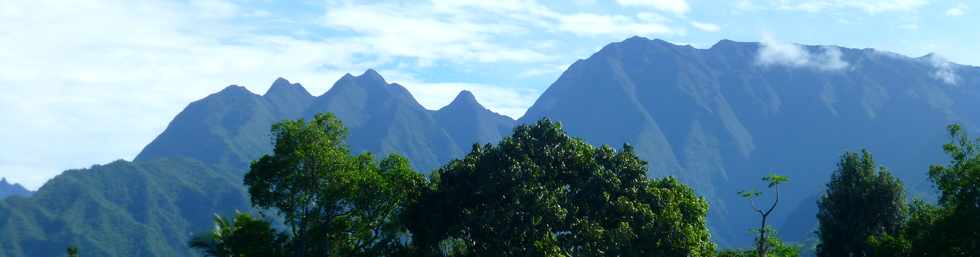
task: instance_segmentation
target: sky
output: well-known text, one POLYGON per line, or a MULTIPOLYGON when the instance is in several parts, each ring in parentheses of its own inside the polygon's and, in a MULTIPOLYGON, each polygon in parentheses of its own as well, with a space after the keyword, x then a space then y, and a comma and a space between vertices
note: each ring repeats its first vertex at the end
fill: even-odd
MULTIPOLYGON (((345 73, 358 74, 373 67, 389 81, 405 85, 424 107, 435 110, 449 103, 460 90, 471 90, 487 108, 518 119, 532 103, 573 61, 586 58, 606 44, 637 35, 706 49, 721 39, 765 42, 777 58, 798 53, 791 43, 880 49, 914 57, 935 53, 954 63, 980 66, 980 34, 974 24, 980 24, 980 1, 882 0, 601 0, 526 1, 506 0, 325 1, 217 0, 169 1, 89 0, 67 1, 33 0, 0 0, 0 176, 34 190, 66 169, 79 169, 120 159, 130 160, 167 126, 168 122, 189 103, 233 84, 244 86, 254 93, 263 94, 278 76, 303 84, 313 95, 321 95, 345 73)), ((828 51, 810 61, 773 62, 791 65, 817 65, 834 69, 833 51, 828 51)))

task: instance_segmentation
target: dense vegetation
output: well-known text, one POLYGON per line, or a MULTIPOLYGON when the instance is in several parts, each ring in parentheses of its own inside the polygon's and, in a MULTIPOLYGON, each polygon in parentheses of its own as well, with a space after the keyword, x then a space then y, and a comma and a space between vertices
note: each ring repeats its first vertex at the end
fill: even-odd
POLYGON ((186 247, 186 242, 203 228, 212 227, 213 215, 231 215, 235 209, 250 211, 248 197, 244 192, 240 177, 231 171, 210 166, 194 160, 180 159, 160 159, 136 163, 120 161, 78 170, 70 170, 49 181, 31 197, 12 197, 0 201, 0 257, 15 257, 64 256, 68 245, 77 245, 79 256, 194 256, 195 252, 186 247))
MULTIPOLYGON (((308 123, 302 119, 280 123, 273 127, 274 152, 255 161, 244 180, 253 203, 262 217, 240 212, 231 219, 216 217, 216 228, 190 241, 190 245, 208 256, 649 256, 792 257, 801 255, 801 248, 778 240, 766 221, 779 204, 779 186, 789 181, 786 176, 772 175, 762 178, 773 191, 773 204, 760 208, 754 200, 763 194, 758 191, 741 191, 761 218, 754 250, 716 250, 706 224, 707 202, 674 178, 647 179, 646 165, 627 144, 619 152, 607 146, 596 147, 567 135, 558 124, 544 119, 532 125, 522 125, 496 145, 474 145, 469 154, 442 167, 427 178, 412 170, 406 159, 393 154, 377 162, 370 154, 352 155, 343 141, 347 132, 339 120, 329 114, 321 114, 308 123)), ((942 193, 937 206, 918 200, 907 207, 903 185, 883 167, 878 167, 869 152, 843 154, 819 203, 819 256, 977 256, 980 226, 980 140, 972 141, 958 125, 948 127, 954 142, 943 147, 953 160, 948 166, 933 166, 928 173, 942 193)))
POLYGON ((646 163, 639 159, 628 145, 620 152, 608 147, 598 148, 565 134, 558 124, 545 120, 515 128, 514 134, 497 145, 476 146, 465 158, 454 161, 437 171, 427 180, 412 170, 404 158, 392 155, 379 162, 367 154, 352 156, 342 141, 347 130, 331 115, 318 115, 311 122, 289 121, 274 125, 275 151, 254 162, 245 178, 253 204, 265 214, 271 212, 285 224, 284 232, 247 214, 239 214, 232 220, 217 218, 217 229, 190 241, 192 246, 211 256, 617 256, 712 256, 716 250, 706 225, 707 203, 690 188, 671 178, 651 180, 646 177, 646 163))
POLYGON ((821 244, 816 248, 818 257, 852 256, 857 257, 869 257, 873 249, 865 242, 872 236, 895 234, 906 211, 905 197, 902 183, 884 168, 876 165, 869 152, 863 151, 859 153, 845 153, 841 158, 837 168, 827 186, 827 192, 818 200, 819 237, 821 244))

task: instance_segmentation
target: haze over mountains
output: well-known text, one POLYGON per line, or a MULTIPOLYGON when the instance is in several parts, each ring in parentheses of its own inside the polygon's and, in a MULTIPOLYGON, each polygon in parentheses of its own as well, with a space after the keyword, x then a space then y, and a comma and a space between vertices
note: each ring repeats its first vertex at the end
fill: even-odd
POLYGON ((748 244, 747 230, 756 222, 745 203, 734 194, 739 190, 763 186, 758 177, 774 171, 791 177, 775 221, 780 225, 791 212, 795 222, 781 232, 803 239, 810 233, 806 220, 815 218, 805 203, 820 193, 842 151, 869 148, 879 161, 908 183, 906 187, 922 194, 932 189, 922 185, 929 164, 946 162, 940 146, 946 141, 944 126, 959 121, 970 131, 977 132, 980 115, 980 69, 941 61, 934 56, 911 58, 881 51, 823 46, 792 46, 785 48, 724 40, 705 50, 637 37, 608 45, 587 59, 572 64, 518 121, 481 107, 470 92, 462 91, 451 104, 436 111, 423 108, 403 86, 388 82, 374 70, 340 78, 327 93, 314 97, 301 86, 279 78, 264 96, 234 85, 189 105, 131 162, 121 161, 84 170, 69 171, 45 184, 34 197, 0 201, 0 256, 46 256, 63 251, 65 244, 78 244, 88 256, 184 256, 193 254, 184 244, 192 233, 209 229, 211 214, 249 208, 240 180, 250 161, 271 150, 269 127, 280 120, 312 117, 315 113, 332 112, 350 129, 349 145, 356 152, 366 151, 379 155, 397 153, 406 156, 419 171, 426 173, 468 152, 473 143, 492 143, 507 135, 514 126, 547 117, 559 121, 568 132, 594 144, 633 145, 641 157, 649 162, 650 176, 677 176, 711 201, 710 222, 717 241, 724 245, 748 244))

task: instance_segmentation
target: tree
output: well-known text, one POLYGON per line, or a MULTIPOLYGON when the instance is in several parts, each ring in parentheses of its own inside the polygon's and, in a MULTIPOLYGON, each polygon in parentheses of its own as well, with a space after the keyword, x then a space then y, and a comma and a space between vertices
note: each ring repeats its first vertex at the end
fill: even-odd
POLYGON ((817 256, 824 257, 846 256, 859 257, 871 256, 871 248, 868 243, 869 237, 898 234, 906 209, 904 190, 901 181, 892 175, 883 167, 877 167, 869 152, 863 150, 860 154, 849 152, 842 155, 836 169, 827 185, 827 190, 818 202, 818 212, 819 228, 817 233, 821 241, 817 248, 817 256))
POLYGON ((980 210, 980 139, 971 139, 967 133, 958 125, 949 125, 948 129, 952 142, 945 144, 943 148, 952 160, 947 166, 933 165, 929 171, 930 179, 940 191, 939 206, 941 210, 928 218, 935 219, 933 226, 934 231, 929 238, 936 241, 928 244, 918 244, 924 247, 935 248, 935 256, 980 256, 980 210))
POLYGON ((934 205, 918 200, 912 203, 907 219, 903 222, 899 234, 874 236, 867 240, 875 256, 924 257, 940 256, 953 257, 980 256, 980 202, 980 139, 971 139, 959 125, 954 124, 947 127, 952 141, 944 145, 943 149, 951 157, 951 161, 947 166, 933 165, 929 171, 929 177, 939 191, 940 195, 938 205, 934 205))
POLYGON ((347 131, 339 120, 330 114, 318 114, 309 124, 303 120, 286 121, 274 125, 272 129, 275 146, 271 155, 266 155, 252 163, 250 171, 244 177, 253 205, 264 210, 273 210, 281 217, 288 228, 288 246, 293 256, 387 256, 401 250, 407 231, 403 222, 403 210, 417 200, 419 187, 425 184, 424 178, 412 170, 406 159, 398 156, 390 156, 379 163, 369 154, 352 156, 344 142, 347 131))
MULTIPOLYGON (((768 256, 777 257, 799 257, 801 252, 800 247, 793 245, 787 244, 772 235, 776 233, 771 233, 767 243, 771 247, 768 247, 768 256)), ((757 248, 752 250, 724 250, 719 252, 716 256, 719 257, 752 257, 758 255, 757 248)))
POLYGON ((646 177, 647 166, 628 145, 617 151, 609 147, 596 147, 567 135, 558 124, 545 119, 531 125, 516 127, 512 136, 505 138, 497 145, 475 145, 468 155, 441 168, 432 175, 432 185, 424 194, 423 201, 413 209, 411 227, 413 242, 421 256, 438 256, 452 254, 459 256, 712 256, 714 251, 706 225, 707 203, 690 188, 671 178, 651 180, 646 177))
POLYGON ((215 220, 216 228, 212 231, 195 237, 188 243, 191 247, 199 250, 204 256, 215 257, 274 257, 287 256, 285 245, 287 237, 273 229, 269 222, 257 219, 246 213, 237 213, 232 221, 216 215, 215 220))
POLYGON ((78 250, 79 249, 75 246, 69 246, 67 249, 67 253, 69 257, 79 257, 78 250))
POLYGON ((767 257, 770 251, 770 229, 767 223, 769 217, 775 209, 779 202, 779 185, 788 181, 788 177, 774 174, 770 174, 762 178, 762 180, 768 183, 768 188, 772 189, 774 193, 774 201, 767 209, 759 209, 756 204, 755 199, 761 196, 761 192, 757 190, 745 191, 740 191, 739 195, 749 200, 753 210, 760 215, 761 220, 761 224, 758 230, 759 235, 756 239, 756 254, 760 257, 767 257))

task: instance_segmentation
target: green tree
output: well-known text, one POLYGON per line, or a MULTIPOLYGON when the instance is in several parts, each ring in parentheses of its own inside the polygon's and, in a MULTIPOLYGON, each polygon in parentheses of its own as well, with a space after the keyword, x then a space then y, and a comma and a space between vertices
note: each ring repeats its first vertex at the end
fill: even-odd
POLYGON ((69 246, 67 249, 67 253, 69 257, 79 257, 78 250, 79 249, 75 246, 69 246))
POLYGON ((939 205, 940 210, 931 210, 928 216, 923 219, 934 220, 933 232, 929 234, 930 243, 913 243, 913 249, 932 249, 930 256, 946 256, 950 257, 967 256, 980 256, 980 139, 971 139, 967 133, 958 125, 954 124, 947 127, 953 141, 944 145, 944 150, 952 159, 951 163, 946 166, 936 165, 930 167, 929 176, 940 192, 939 205))
POLYGON ((848 256, 857 257, 866 257, 871 255, 871 249, 868 243, 869 236, 893 235, 898 233, 906 208, 904 190, 901 181, 893 176, 883 167, 877 167, 869 151, 863 151, 859 154, 851 152, 843 154, 827 186, 827 190, 818 202, 818 215, 819 224, 818 235, 821 243, 817 246, 817 256, 824 257, 848 256))
POLYGON ((971 139, 960 126, 953 124, 948 129, 952 141, 944 145, 943 149, 951 157, 951 161, 947 166, 935 165, 929 168, 929 179, 934 183, 940 194, 938 205, 934 205, 918 200, 912 203, 908 213, 908 218, 904 221, 898 234, 873 236, 867 241, 875 256, 924 257, 955 257, 980 256, 980 202, 980 139, 971 139))
POLYGON ((274 125, 272 131, 275 144, 272 154, 263 156, 253 163, 244 181, 249 190, 253 205, 264 210, 274 210, 283 220, 288 229, 290 251, 295 256, 388 256, 402 250, 407 233, 402 213, 406 206, 412 205, 419 197, 418 188, 425 184, 425 179, 411 169, 407 160, 398 156, 391 156, 378 163, 368 154, 352 156, 344 142, 347 131, 339 120, 330 114, 318 114, 309 124, 303 120, 287 121, 274 125))
POLYGON ((412 230, 414 243, 421 256, 436 256, 453 254, 457 256, 712 256, 715 250, 705 223, 708 204, 690 188, 671 178, 648 180, 646 163, 638 158, 631 146, 624 146, 621 152, 608 147, 595 147, 581 140, 568 136, 558 124, 545 119, 534 124, 516 127, 512 136, 505 138, 497 145, 474 146, 468 155, 441 168, 432 177, 433 184, 413 212, 412 230))
POLYGON ((761 192, 757 190, 745 191, 739 191, 739 195, 749 200, 753 210, 760 215, 761 223, 757 232, 759 233, 756 239, 756 254, 760 257, 767 257, 771 250, 770 238, 771 230, 768 225, 768 219, 779 203, 779 185, 788 181, 788 177, 774 174, 770 174, 762 178, 762 180, 768 183, 768 188, 772 189, 774 193, 774 200, 770 206, 763 209, 757 206, 755 199, 761 196, 761 192))
MULTIPOLYGON (((800 247, 785 243, 774 236, 770 236, 767 242, 769 246, 768 251, 768 256, 777 257, 799 257, 801 252, 800 247)), ((724 250, 719 252, 716 256, 719 257, 751 257, 758 256, 757 248, 750 250, 724 250)))
POLYGON ((219 216, 215 216, 215 230, 195 237, 188 243, 191 247, 200 251, 204 256, 215 257, 272 257, 287 256, 285 245, 287 237, 273 229, 269 222, 254 218, 246 213, 237 213, 231 221, 219 216))

